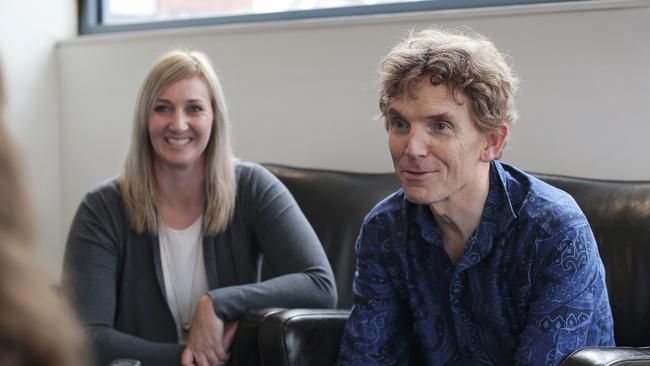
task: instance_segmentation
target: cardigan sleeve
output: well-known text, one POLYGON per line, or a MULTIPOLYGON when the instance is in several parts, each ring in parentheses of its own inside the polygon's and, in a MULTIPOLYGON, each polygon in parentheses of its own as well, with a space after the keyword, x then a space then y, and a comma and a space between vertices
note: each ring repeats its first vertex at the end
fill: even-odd
POLYGON ((152 342, 119 331, 114 328, 117 305, 117 293, 120 286, 120 273, 119 268, 124 252, 124 220, 120 215, 122 208, 119 203, 120 199, 114 185, 88 193, 80 204, 73 221, 67 241, 64 262, 64 278, 63 283, 65 292, 71 295, 73 303, 88 335, 99 365, 106 365, 116 358, 126 358, 137 359, 145 365, 179 365, 183 346, 177 344, 152 342))
POLYGON ((276 277, 262 282, 218 288, 210 291, 217 314, 226 320, 235 320, 248 311, 261 308, 274 307, 297 308, 328 308, 336 306, 336 288, 332 271, 321 244, 312 227, 287 189, 274 175, 258 164, 245 163, 238 186, 238 208, 243 216, 238 218, 248 221, 255 242, 276 277))

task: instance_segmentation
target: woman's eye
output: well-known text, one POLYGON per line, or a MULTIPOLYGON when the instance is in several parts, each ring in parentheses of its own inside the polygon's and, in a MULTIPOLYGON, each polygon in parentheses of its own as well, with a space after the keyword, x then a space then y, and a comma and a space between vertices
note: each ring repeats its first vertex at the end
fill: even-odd
POLYGON ((194 105, 196 106, 191 106, 187 109, 192 113, 198 113, 204 110, 203 109, 201 106, 194 105))
POLYGON ((169 108, 165 105, 158 105, 154 107, 154 111, 157 113, 165 113, 169 111, 169 108))

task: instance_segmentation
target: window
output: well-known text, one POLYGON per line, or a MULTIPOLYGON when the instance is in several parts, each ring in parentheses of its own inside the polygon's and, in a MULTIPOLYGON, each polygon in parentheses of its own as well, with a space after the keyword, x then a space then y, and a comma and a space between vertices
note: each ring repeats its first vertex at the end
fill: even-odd
POLYGON ((423 0, 313 0, 231 0, 214 1, 193 0, 105 0, 106 7, 104 23, 108 25, 185 19, 232 16, 239 16, 249 14, 262 14, 309 10, 313 9, 336 8, 391 3, 423 1, 423 0))
POLYGON ((432 10, 455 9, 478 7, 572 1, 570 0, 80 0, 80 34, 189 26, 313 18, 432 10))

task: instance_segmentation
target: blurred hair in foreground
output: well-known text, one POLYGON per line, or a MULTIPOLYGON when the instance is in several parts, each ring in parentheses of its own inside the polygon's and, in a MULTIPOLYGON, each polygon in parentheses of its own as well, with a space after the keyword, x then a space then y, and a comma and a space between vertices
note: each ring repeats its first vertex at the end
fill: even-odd
POLYGON ((38 264, 34 258, 31 216, 16 149, 8 133, 4 112, 5 99, 3 86, 2 74, 0 69, 0 318, 0 366, 52 366, 56 365, 79 366, 88 364, 83 345, 81 333, 70 309, 48 284, 38 264))

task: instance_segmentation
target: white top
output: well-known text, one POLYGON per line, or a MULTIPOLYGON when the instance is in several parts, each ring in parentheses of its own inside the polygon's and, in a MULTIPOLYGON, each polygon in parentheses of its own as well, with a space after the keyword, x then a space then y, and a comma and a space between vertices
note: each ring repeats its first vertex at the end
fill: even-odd
POLYGON ((198 299, 208 292, 208 288, 202 244, 202 215, 190 226, 181 230, 173 229, 161 222, 159 226, 159 238, 161 253, 161 258, 167 301, 172 314, 176 323, 179 343, 185 344, 198 299))

